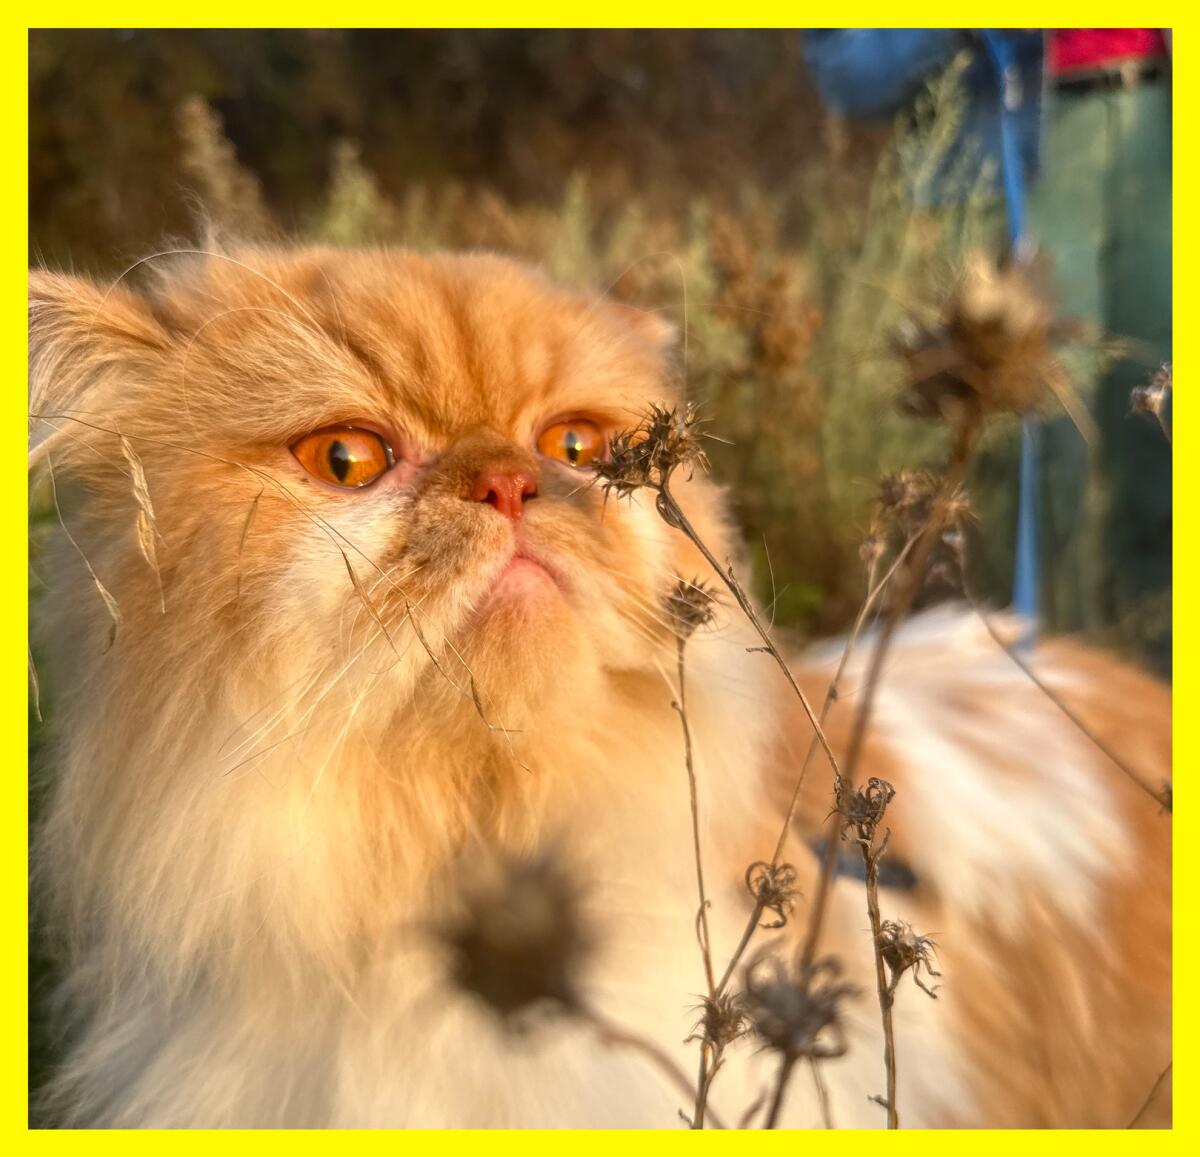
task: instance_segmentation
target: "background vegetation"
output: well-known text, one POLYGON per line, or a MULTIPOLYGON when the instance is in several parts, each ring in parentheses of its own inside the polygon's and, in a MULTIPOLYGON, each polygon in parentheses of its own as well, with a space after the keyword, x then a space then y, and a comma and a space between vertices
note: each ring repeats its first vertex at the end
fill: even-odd
MULTIPOLYGON (((995 242, 999 216, 980 167, 963 169, 963 206, 937 216, 914 213, 907 192, 940 165, 957 122, 954 66, 899 124, 852 129, 824 114, 804 75, 801 33, 718 31, 54 31, 31 32, 31 261, 113 276, 131 262, 178 239, 194 242, 207 223, 244 236, 299 236, 342 244, 371 242, 498 249, 542 263, 560 280, 664 311, 685 329, 687 382, 724 440, 712 455, 718 475, 730 483, 755 561, 756 581, 779 622, 807 633, 844 629, 859 603, 862 570, 858 552, 879 474, 940 455, 937 438, 891 405, 904 373, 892 340, 899 326, 937 313, 965 246, 995 242)), ((978 586, 1003 603, 1011 567, 1014 428, 1000 426, 972 487, 989 529, 978 586)), ((1140 626, 1114 624, 1114 639, 1136 646, 1140 626)), ((1093 343, 1075 356, 1103 356, 1093 343)))

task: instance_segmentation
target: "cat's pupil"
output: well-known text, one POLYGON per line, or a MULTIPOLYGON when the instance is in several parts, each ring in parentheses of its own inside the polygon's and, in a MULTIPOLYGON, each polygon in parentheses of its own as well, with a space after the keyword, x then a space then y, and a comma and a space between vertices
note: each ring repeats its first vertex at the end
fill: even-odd
POLYGON ((339 482, 344 481, 348 474, 352 464, 352 460, 349 450, 342 441, 338 440, 332 443, 329 449, 328 456, 329 465, 339 482))
POLYGON ((573 465, 577 464, 580 456, 583 450, 583 442, 579 435, 573 431, 568 431, 566 435, 566 453, 568 462, 573 465))

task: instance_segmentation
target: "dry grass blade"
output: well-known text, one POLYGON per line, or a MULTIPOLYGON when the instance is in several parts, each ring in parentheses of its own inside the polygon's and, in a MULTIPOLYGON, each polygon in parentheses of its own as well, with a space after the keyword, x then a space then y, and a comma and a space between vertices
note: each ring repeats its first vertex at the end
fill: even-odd
POLYGON ((1038 690, 1103 754, 1134 784, 1169 813, 1173 810, 1169 783, 1157 792, 1116 752, 1095 733, 1082 719, 1034 670, 1011 642, 1004 638, 964 579, 963 586, 964 593, 989 635, 1038 690))
POLYGON ((134 496, 139 508, 137 518, 137 536, 139 549, 155 576, 159 597, 161 614, 166 612, 165 596, 157 553, 156 540, 158 536, 157 522, 143 465, 140 458, 134 451, 128 439, 122 434, 119 439, 122 453, 129 467, 134 496))
POLYGON ((240 535, 237 554, 238 565, 235 596, 240 598, 241 576, 241 562, 250 530, 257 513, 260 501, 265 491, 265 483, 252 501, 240 535))
POLYGON ((30 687, 30 700, 36 719, 39 724, 43 721, 40 705, 40 683, 31 648, 28 652, 28 667, 30 687))
POLYGON ((354 589, 364 607, 380 629, 394 652, 396 649, 393 640, 377 609, 362 584, 351 563, 349 556, 342 550, 341 555, 354 589))
POLYGON ((52 458, 48 453, 45 458, 50 486, 52 503, 58 523, 64 534, 82 561, 105 607, 111 621, 110 629, 105 651, 109 650, 114 644, 119 630, 123 623, 123 618, 119 605, 114 597, 97 575, 85 553, 67 527, 60 507, 52 458))

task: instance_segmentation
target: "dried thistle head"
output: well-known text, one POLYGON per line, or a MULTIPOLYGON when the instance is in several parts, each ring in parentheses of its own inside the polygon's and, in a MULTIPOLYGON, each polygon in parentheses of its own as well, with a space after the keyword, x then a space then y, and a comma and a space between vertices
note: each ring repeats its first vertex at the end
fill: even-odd
POLYGON ((917 934, 911 924, 906 922, 887 920, 881 926, 878 942, 881 955, 890 972, 890 989, 894 992, 903 974, 911 969, 914 982, 931 997, 936 999, 936 986, 929 988, 922 981, 920 975, 922 968, 928 976, 940 978, 941 974, 932 964, 936 946, 931 937, 917 934))
POLYGON ((937 479, 930 471, 904 469, 881 476, 879 485, 878 502, 881 515, 910 529, 922 524, 927 520, 937 488, 937 479))
POLYGON ((967 256, 934 325, 913 327, 897 340, 897 349, 907 368, 908 380, 900 401, 903 409, 916 416, 952 421, 959 414, 1029 413, 1041 406, 1053 392, 1070 408, 1068 378, 1053 346, 1071 331, 1071 323, 1057 317, 1051 301, 1039 282, 1037 263, 1022 259, 998 261, 982 251, 971 251, 967 256))
POLYGON ((746 873, 745 880, 747 889, 764 910, 775 912, 778 918, 775 922, 759 925, 768 929, 778 929, 785 926, 798 894, 796 885, 797 871, 791 863, 775 864, 759 861, 750 865, 746 873))
POLYGON ((499 1015, 510 1018, 542 1002, 569 1008, 578 1007, 577 981, 592 944, 580 917, 578 888, 556 857, 546 853, 530 860, 507 855, 476 870, 461 890, 462 912, 439 929, 440 938, 449 953, 451 977, 459 987, 481 999, 499 1015))
POLYGON ((686 1041, 699 1040, 712 1043, 719 1052, 746 1034, 750 1029, 750 1022, 744 997, 738 993, 725 992, 715 997, 704 997, 694 1010, 701 1014, 686 1041))
POLYGON ((671 623, 678 638, 685 641, 701 628, 710 625, 714 620, 718 599, 712 588, 699 579, 690 581, 679 578, 667 597, 666 607, 671 623))
POLYGON ((643 487, 661 491, 668 484, 673 473, 681 468, 708 470, 708 460, 700 441, 699 428, 702 424, 696 405, 688 401, 682 407, 653 404, 636 427, 613 435, 607 460, 596 464, 596 478, 605 491, 625 498, 643 487))
POLYGON ((791 972, 778 957, 761 954, 745 969, 745 1001, 755 1030, 765 1047, 775 1050, 788 1060, 802 1058, 827 1059, 843 1055, 847 1048, 842 1012, 843 1002, 859 993, 858 987, 841 980, 842 965, 835 957, 822 957, 809 965, 798 963, 791 972))
POLYGON ((1163 364, 1147 384, 1133 389, 1130 395, 1130 413, 1149 413, 1161 421, 1163 417, 1172 388, 1172 368, 1170 364, 1163 364))
POLYGON ((871 843, 878 826, 882 821, 887 808, 896 793, 891 783, 877 777, 870 777, 865 786, 857 789, 847 798, 841 784, 838 789, 837 807, 843 818, 842 827, 843 834, 847 829, 854 829, 859 840, 871 843))

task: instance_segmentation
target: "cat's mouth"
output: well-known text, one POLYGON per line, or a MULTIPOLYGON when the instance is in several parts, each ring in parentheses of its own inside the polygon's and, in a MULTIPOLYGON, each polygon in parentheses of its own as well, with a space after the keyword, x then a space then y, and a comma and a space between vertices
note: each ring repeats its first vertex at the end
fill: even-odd
POLYGON ((559 592, 563 587, 557 569, 525 544, 520 544, 496 575, 488 595, 488 603, 494 603, 501 600, 534 598, 559 592))

